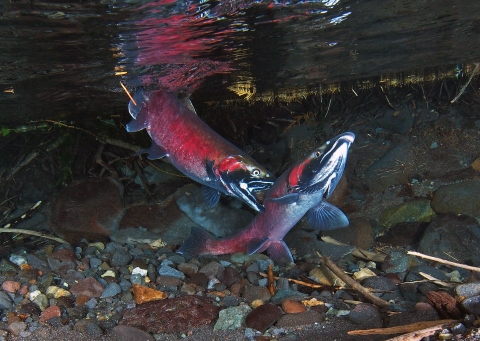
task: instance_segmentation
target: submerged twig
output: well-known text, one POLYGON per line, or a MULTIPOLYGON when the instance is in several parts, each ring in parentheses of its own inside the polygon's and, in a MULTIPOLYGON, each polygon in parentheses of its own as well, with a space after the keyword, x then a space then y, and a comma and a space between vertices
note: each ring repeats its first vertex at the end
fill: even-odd
MULTIPOLYGON (((382 335, 402 333, 408 333, 412 332, 416 334, 417 333, 427 332, 427 329, 436 331, 446 325, 458 322, 457 320, 439 320, 435 321, 428 321, 418 322, 406 325, 393 327, 384 328, 380 328, 361 330, 348 331, 348 335, 382 335)), ((426 335, 426 334, 419 338, 405 338, 408 334, 404 335, 387 340, 387 341, 414 340, 419 340, 423 337, 431 334, 426 335)))
MULTIPOLYGON (((40 153, 40 152, 36 150, 31 153, 24 159, 20 162, 6 175, 5 180, 8 180, 24 167, 27 165, 37 157, 40 153)), ((46 148, 46 152, 49 152, 54 149, 58 147, 65 141, 67 136, 63 133, 58 139, 53 142, 46 148)))
POLYGON ((56 237, 46 235, 39 232, 29 230, 10 228, 0 228, 0 233, 14 233, 31 235, 39 237, 53 240, 63 244, 69 244, 66 240, 56 237))
POLYGON ((475 63, 475 67, 469 79, 465 85, 463 86, 462 87, 456 97, 453 99, 451 101, 452 104, 456 102, 466 89, 467 87, 470 83, 474 76, 477 72, 480 66, 480 63, 475 63))
POLYGON ((407 251, 407 254, 424 258, 440 263, 454 266, 458 267, 477 272, 480 272, 480 268, 466 265, 459 263, 453 262, 439 258, 431 256, 426 255, 418 252, 412 251, 407 251))
POLYGON ((271 295, 272 296, 276 295, 275 294, 275 289, 273 271, 273 265, 269 263, 267 275, 268 283, 268 288, 271 295))

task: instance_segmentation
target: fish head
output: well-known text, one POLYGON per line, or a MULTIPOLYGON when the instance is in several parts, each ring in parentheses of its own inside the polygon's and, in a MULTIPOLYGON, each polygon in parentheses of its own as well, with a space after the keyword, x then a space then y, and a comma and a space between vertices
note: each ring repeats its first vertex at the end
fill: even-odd
POLYGON ((308 156, 298 163, 293 166, 288 176, 289 193, 313 193, 319 191, 323 191, 328 199, 340 180, 344 170, 347 158, 348 150, 355 138, 354 134, 350 132, 346 132, 331 139, 321 146, 311 152, 308 156))
POLYGON ((260 212, 264 211, 263 205, 259 203, 255 193, 256 193, 268 190, 273 184, 275 180, 273 175, 255 162, 241 155, 234 155, 226 158, 219 164, 216 170, 217 175, 230 193, 242 200, 254 209, 260 212))

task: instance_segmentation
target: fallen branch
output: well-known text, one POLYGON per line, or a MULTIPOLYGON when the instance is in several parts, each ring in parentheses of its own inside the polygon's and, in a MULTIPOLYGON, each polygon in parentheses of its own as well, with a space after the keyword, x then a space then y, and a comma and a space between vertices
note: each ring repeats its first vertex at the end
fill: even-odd
POLYGON ((376 305, 382 308, 386 309, 390 309, 391 306, 389 302, 383 300, 371 293, 368 289, 364 287, 354 280, 349 276, 333 262, 327 257, 321 256, 321 254, 315 251, 318 256, 322 258, 322 262, 337 276, 342 280, 349 286, 364 296, 370 301, 376 305))
POLYGON ((410 341, 421 340, 423 337, 431 335, 436 331, 443 328, 448 325, 459 322, 456 320, 439 320, 437 321, 429 321, 419 322, 407 325, 385 328, 381 328, 362 330, 356 330, 347 332, 350 335, 384 335, 402 333, 409 333, 401 336, 389 339, 386 341, 410 341))
POLYGON ((29 230, 10 228, 0 228, 0 233, 15 233, 31 235, 43 238, 50 239, 63 244, 68 244, 70 243, 65 240, 57 237, 49 236, 39 232, 29 230))
POLYGON ((458 267, 477 272, 480 272, 480 268, 466 265, 459 263, 449 261, 439 258, 431 256, 426 255, 418 252, 412 251, 407 251, 407 254, 427 259, 432 260, 439 263, 446 264, 458 267))

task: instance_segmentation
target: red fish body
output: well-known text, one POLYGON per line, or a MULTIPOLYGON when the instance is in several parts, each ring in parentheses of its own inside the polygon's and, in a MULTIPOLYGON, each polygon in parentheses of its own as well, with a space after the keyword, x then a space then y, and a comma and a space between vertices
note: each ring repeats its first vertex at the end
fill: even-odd
POLYGON ((266 190, 272 186, 274 177, 247 154, 223 138, 215 132, 197 116, 195 112, 186 106, 173 94, 160 90, 147 93, 139 90, 135 95, 135 104, 131 101, 129 105, 129 110, 133 119, 127 126, 127 131, 131 132, 146 129, 153 140, 151 149, 144 151, 150 153, 149 158, 154 159, 166 156, 174 166, 187 176, 209 188, 205 193, 206 199, 211 206, 216 204, 220 196, 219 192, 239 198, 258 211, 263 211, 263 207, 254 196, 254 192, 266 190))
POLYGON ((292 166, 278 178, 268 192, 264 203, 265 211, 258 214, 255 218, 245 229, 230 237, 219 239, 215 239, 206 232, 196 227, 192 228, 192 234, 180 248, 177 252, 193 255, 209 254, 213 255, 228 254, 238 252, 246 252, 250 254, 268 250, 271 259, 275 261, 293 261, 292 255, 283 240, 284 237, 297 222, 308 212, 309 223, 314 227, 322 230, 344 227, 348 225, 348 219, 339 209, 323 200, 325 193, 327 197, 332 193, 341 177, 344 169, 349 147, 354 140, 354 133, 345 133, 336 137, 323 146, 315 150, 309 155, 292 166))

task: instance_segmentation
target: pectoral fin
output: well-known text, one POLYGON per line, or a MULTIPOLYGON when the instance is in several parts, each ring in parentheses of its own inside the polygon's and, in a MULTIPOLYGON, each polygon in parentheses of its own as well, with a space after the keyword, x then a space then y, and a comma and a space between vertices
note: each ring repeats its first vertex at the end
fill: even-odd
POLYGON ((206 186, 202 186, 202 189, 204 197, 206 202, 206 206, 210 208, 214 207, 219 201, 221 195, 219 191, 210 187, 206 186))
POLYGON ((150 160, 152 160, 162 158, 169 155, 168 154, 162 147, 161 147, 156 144, 157 143, 152 142, 151 148, 143 149, 138 153, 140 154, 147 153, 149 154, 147 158, 150 160))
POLYGON ((143 89, 140 89, 134 94, 133 99, 134 101, 130 100, 128 106, 128 108, 129 112, 133 119, 137 119, 137 117, 141 110, 144 102, 144 94, 143 89))
POLYGON ((342 211, 338 208, 323 200, 322 202, 308 211, 307 218, 311 226, 317 229, 322 230, 330 230, 345 227, 349 225, 348 219, 342 211))

